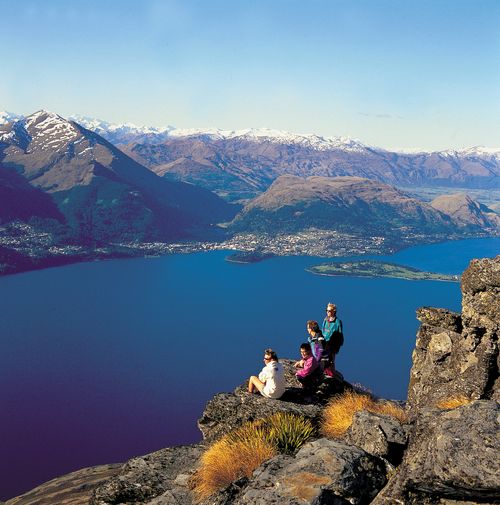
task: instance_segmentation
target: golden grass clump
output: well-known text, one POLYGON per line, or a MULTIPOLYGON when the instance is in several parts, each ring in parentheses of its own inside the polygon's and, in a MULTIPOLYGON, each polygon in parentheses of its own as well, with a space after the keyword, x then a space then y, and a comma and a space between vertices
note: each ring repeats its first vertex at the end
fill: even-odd
POLYGON ((436 407, 443 409, 452 409, 471 403, 473 400, 463 395, 456 395, 458 396, 443 399, 436 404, 436 407))
POLYGON ((193 491, 197 502, 203 501, 215 492, 225 487, 235 480, 245 476, 250 477, 255 469, 264 462, 277 454, 276 448, 266 440, 262 439, 257 431, 245 430, 245 433, 239 433, 235 436, 228 435, 211 445, 202 456, 200 466, 192 480, 193 491))
POLYGON ((280 452, 290 453, 299 448, 315 434, 315 430, 311 422, 301 416, 287 413, 277 413, 267 418, 248 423, 241 427, 229 433, 211 445, 201 457, 200 465, 191 481, 195 501, 200 502, 206 499, 217 491, 227 486, 232 482, 244 476, 250 477, 255 469, 265 461, 275 456, 280 452))
POLYGON ((407 416, 403 408, 394 402, 386 401, 377 401, 367 394, 361 394, 353 391, 349 391, 333 398, 323 412, 321 431, 324 436, 331 438, 336 438, 341 436, 348 430, 352 423, 355 413, 362 410, 366 410, 370 412, 390 416, 395 418, 402 422, 407 422, 407 416))

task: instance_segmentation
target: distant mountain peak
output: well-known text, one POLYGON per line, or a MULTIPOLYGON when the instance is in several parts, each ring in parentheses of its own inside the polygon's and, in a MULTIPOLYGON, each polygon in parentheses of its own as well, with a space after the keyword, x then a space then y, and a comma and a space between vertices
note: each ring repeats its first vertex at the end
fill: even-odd
POLYGON ((69 123, 66 119, 59 115, 55 113, 42 109, 29 115, 24 118, 24 124, 28 127, 35 125, 38 127, 42 127, 48 123, 55 123, 53 122, 62 123, 69 123))
POLYGON ((458 193, 449 195, 441 195, 436 198, 429 204, 434 208, 452 217, 459 224, 465 226, 478 226, 492 228, 500 228, 500 217, 493 211, 489 208, 475 201, 467 193, 458 193))
POLYGON ((69 118, 86 128, 100 135, 113 144, 125 144, 138 139, 143 143, 159 143, 164 141, 167 137, 170 131, 176 129, 172 126, 159 127, 145 126, 140 126, 130 123, 118 124, 112 123, 88 116, 73 115, 69 118))
POLYGON ((50 149, 59 147, 76 138, 80 134, 75 125, 58 114, 48 111, 42 109, 18 121, 34 142, 32 149, 50 149))
POLYGON ((15 121, 21 118, 22 118, 22 116, 18 114, 7 111, 0 111, 0 125, 1 125, 15 121))
POLYGON ((337 149, 339 148, 347 150, 364 150, 369 147, 357 139, 345 136, 333 137, 326 137, 315 134, 309 134, 293 133, 286 131, 267 128, 248 128, 250 129, 233 130, 211 129, 174 129, 168 133, 170 137, 187 137, 206 136, 216 140, 231 140, 268 141, 275 143, 289 144, 291 145, 295 144, 320 150, 337 149))

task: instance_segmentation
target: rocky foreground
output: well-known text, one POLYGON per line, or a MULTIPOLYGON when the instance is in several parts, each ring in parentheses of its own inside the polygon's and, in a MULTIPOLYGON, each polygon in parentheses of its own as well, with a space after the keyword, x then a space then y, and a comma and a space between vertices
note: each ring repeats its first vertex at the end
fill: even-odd
MULTIPOLYGON (((500 255, 493 259, 474 260, 462 276, 463 305, 461 315, 442 309, 422 308, 416 313, 421 323, 414 352, 407 403, 408 423, 402 424, 394 418, 362 411, 356 414, 352 425, 343 437, 335 440, 319 438, 305 444, 295 455, 279 455, 261 465, 250 479, 242 478, 206 501, 204 505, 283 504, 346 505, 350 504, 451 505, 500 504, 500 438, 499 423, 500 375, 498 338, 500 331, 500 255), (457 408, 436 407, 443 401, 461 397, 468 400, 457 408)), ((167 448, 129 461, 120 467, 109 466, 83 470, 52 481, 20 497, 8 501, 6 505, 65 504, 116 505, 120 504, 189 505, 193 503, 189 481, 206 446, 229 431, 247 422, 281 411, 299 413, 317 423, 325 404, 331 396, 352 387, 339 376, 325 383, 313 399, 304 397, 294 378, 291 363, 285 361, 289 388, 282 400, 267 400, 257 395, 250 396, 240 387, 232 393, 221 393, 209 401, 198 424, 205 440, 200 444, 167 448)))

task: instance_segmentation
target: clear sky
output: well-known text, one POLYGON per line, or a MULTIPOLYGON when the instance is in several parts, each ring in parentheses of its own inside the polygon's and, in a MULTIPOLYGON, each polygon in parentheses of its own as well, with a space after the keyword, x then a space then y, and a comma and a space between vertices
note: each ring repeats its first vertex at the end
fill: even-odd
POLYGON ((330 136, 347 135, 381 147, 456 148, 477 145, 500 147, 500 0, 44 0, 0 0, 1 24, 0 109, 25 114, 44 108, 65 116, 79 114, 116 122, 131 122, 140 125, 235 129, 264 127, 330 136))

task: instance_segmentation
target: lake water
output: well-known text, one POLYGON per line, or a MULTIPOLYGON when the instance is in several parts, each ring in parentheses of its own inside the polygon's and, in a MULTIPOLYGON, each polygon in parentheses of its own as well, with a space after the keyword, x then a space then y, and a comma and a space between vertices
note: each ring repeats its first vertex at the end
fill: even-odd
MULTIPOLYGON (((261 368, 262 349, 271 346, 283 357, 297 357, 299 344, 306 339, 306 319, 323 319, 326 302, 336 302, 345 329, 345 342, 336 364, 349 382, 360 382, 382 397, 405 399, 416 329, 415 308, 424 305, 460 310, 460 292, 458 283, 316 276, 304 271, 305 267, 325 260, 308 257, 278 257, 260 263, 244 265, 223 261, 227 253, 219 252, 87 263, 0 278, 0 300, 2 309, 0 347, 0 500, 9 498, 51 478, 85 466, 122 461, 169 445, 195 442, 201 438, 195 423, 208 399, 216 392, 231 390, 261 368)), ((500 254, 500 239, 479 239, 415 247, 381 259, 444 273, 461 273, 471 258, 500 254)))

